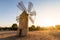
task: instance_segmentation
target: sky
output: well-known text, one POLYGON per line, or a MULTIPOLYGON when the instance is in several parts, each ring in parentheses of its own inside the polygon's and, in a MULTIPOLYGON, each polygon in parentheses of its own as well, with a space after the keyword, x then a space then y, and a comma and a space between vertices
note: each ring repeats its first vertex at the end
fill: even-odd
MULTIPOLYGON (((3 27, 10 26, 14 23, 17 23, 16 18, 16 16, 20 15, 22 12, 17 6, 18 4, 18 2, 23 1, 25 6, 26 6, 26 9, 28 7, 28 3, 29 1, 33 3, 33 7, 36 11, 36 16, 34 17, 34 21, 35 21, 34 25, 39 26, 49 26, 60 25, 60 1, 58 0, 0 0, 0 26, 5 26, 3 27)), ((29 20, 29 25, 33 25, 32 24, 29 20)))

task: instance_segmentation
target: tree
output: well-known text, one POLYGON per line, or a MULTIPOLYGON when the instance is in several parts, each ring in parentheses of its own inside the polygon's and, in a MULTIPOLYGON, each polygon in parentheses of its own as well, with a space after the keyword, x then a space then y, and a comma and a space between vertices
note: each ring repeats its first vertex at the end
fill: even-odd
POLYGON ((34 31, 35 30, 35 26, 33 25, 30 27, 29 28, 30 31, 34 31))
POLYGON ((16 23, 15 22, 12 26, 12 30, 17 30, 18 27, 16 23))
POLYGON ((33 28, 31 29, 35 29, 35 25, 30 26, 33 28))

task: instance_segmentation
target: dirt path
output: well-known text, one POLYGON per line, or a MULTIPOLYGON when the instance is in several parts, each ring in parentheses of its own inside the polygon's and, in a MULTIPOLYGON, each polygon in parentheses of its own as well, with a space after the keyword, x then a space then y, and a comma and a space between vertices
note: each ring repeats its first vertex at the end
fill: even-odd
POLYGON ((24 37, 18 37, 16 36, 17 32, 15 31, 4 31, 0 32, 0 40, 60 40, 60 35, 59 37, 60 33, 59 31, 58 34, 59 32, 58 36, 57 33, 55 33, 48 31, 36 31, 28 32, 28 36, 24 37))

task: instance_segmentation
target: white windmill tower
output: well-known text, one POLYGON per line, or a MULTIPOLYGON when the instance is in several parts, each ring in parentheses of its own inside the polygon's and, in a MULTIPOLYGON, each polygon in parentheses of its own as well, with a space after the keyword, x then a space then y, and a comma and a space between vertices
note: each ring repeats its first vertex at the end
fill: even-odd
POLYGON ((28 32, 28 19, 30 19, 33 24, 34 22, 34 21, 31 16, 36 16, 36 11, 32 11, 33 4, 30 2, 29 1, 28 9, 26 9, 22 1, 18 3, 17 7, 21 10, 22 10, 22 12, 17 18, 18 23, 19 22, 18 35, 21 36, 26 36, 28 32))

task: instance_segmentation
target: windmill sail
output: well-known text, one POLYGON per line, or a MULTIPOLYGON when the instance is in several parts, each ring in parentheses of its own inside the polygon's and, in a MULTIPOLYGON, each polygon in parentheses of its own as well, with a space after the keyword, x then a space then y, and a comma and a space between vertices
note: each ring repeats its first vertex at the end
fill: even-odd
POLYGON ((31 17, 30 15, 29 17, 30 21, 34 24, 34 21, 31 17))
POLYGON ((31 13, 30 11, 30 16, 36 16, 36 11, 32 11, 31 13))
POLYGON ((16 6, 21 10, 24 11, 24 9, 19 5, 16 6))
POLYGON ((17 22, 19 22, 19 16, 17 16, 16 19, 17 22))
POLYGON ((31 10, 33 6, 33 5, 30 1, 28 7, 28 12, 31 12, 31 10))
POLYGON ((22 10, 22 11, 26 10, 26 9, 22 1, 18 3, 18 8, 22 10))

